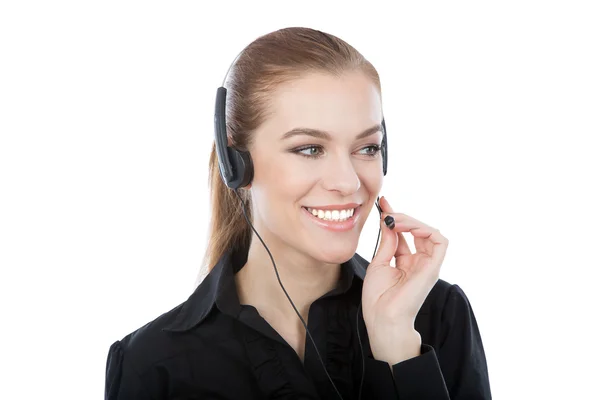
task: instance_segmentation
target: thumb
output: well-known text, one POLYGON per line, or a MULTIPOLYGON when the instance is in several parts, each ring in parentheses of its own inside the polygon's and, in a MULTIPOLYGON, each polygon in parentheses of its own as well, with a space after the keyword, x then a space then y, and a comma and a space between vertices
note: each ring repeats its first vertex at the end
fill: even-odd
POLYGON ((395 231, 389 228, 385 223, 383 217, 380 221, 380 225, 382 233, 382 236, 380 246, 375 256, 371 262, 371 265, 375 266, 380 265, 384 265, 388 266, 391 265, 391 261, 395 254, 397 249, 398 243, 398 237, 395 231))

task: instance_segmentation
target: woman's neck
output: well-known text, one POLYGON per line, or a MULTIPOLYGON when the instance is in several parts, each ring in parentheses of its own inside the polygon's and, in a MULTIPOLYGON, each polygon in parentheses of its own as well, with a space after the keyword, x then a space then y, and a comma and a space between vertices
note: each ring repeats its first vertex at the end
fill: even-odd
MULTIPOLYGON (((308 313, 311 303, 336 287, 340 278, 341 268, 340 264, 329 264, 320 262, 311 257, 288 246, 277 238, 263 236, 277 266, 277 270, 282 283, 297 309, 308 324, 308 313)), ((302 324, 279 283, 271 260, 261 241, 254 237, 249 248, 247 262, 235 276, 236 285, 241 304, 248 304, 254 306, 265 319, 271 319, 270 323, 275 321, 280 324, 286 324, 298 325, 304 331, 302 324)))

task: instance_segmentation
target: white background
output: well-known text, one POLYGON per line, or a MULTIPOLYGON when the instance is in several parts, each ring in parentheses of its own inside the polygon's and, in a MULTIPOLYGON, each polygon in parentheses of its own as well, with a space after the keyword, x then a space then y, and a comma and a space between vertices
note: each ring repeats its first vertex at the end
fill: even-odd
MULTIPOLYGON (((141 1, 3 2, 0 8, 0 241, 3 398, 99 399, 103 397, 106 356, 110 344, 184 301, 194 289, 206 240, 208 220, 207 165, 213 130, 214 97, 226 71, 240 49, 259 36, 286 26, 307 26, 333 33, 356 47, 375 65, 381 76, 390 150, 390 169, 382 191, 396 209, 436 227, 451 240, 440 278, 460 285, 471 301, 483 337, 494 399, 592 399, 598 372, 598 302, 595 291, 598 266, 600 90, 600 15, 596 1, 474 1, 399 3, 346 1, 283 2, 171 2, 141 1)), ((370 258, 378 234, 375 211, 365 226, 358 253, 370 258)))

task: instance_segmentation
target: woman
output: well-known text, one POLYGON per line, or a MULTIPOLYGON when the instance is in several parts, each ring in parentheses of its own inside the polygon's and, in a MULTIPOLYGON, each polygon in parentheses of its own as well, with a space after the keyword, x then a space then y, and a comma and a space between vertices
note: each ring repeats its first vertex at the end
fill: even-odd
POLYGON ((307 28, 287 28, 260 37, 241 52, 227 75, 227 105, 224 117, 216 113, 216 139, 225 122, 229 148, 213 146, 210 162, 212 217, 206 260, 210 273, 186 301, 111 345, 106 372, 106 399, 406 399, 491 399, 486 361, 478 327, 468 299, 460 288, 437 278, 449 241, 436 229, 395 210, 384 197, 380 202, 381 245, 370 263, 355 253, 361 230, 380 193, 387 158, 379 76, 373 66, 352 47, 337 37, 307 28), (227 157, 234 156, 234 148, 246 155, 244 168, 226 169, 227 157), (402 232, 413 234, 417 253, 411 253, 402 232))

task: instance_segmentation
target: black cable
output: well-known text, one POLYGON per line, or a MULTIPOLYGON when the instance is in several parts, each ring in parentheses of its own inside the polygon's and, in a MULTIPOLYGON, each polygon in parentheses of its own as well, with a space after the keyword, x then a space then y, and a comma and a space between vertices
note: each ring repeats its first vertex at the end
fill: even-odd
MULTIPOLYGON (((359 325, 359 314, 361 310, 362 296, 361 293, 361 298, 358 307, 356 317, 356 328, 361 355, 362 363, 362 372, 360 384, 358 400, 360 400, 362 396, 362 390, 364 378, 365 370, 365 362, 364 353, 360 336, 359 325)), ((379 231, 374 252, 371 261, 375 256, 380 239, 381 231, 381 224, 379 227, 379 231)))

